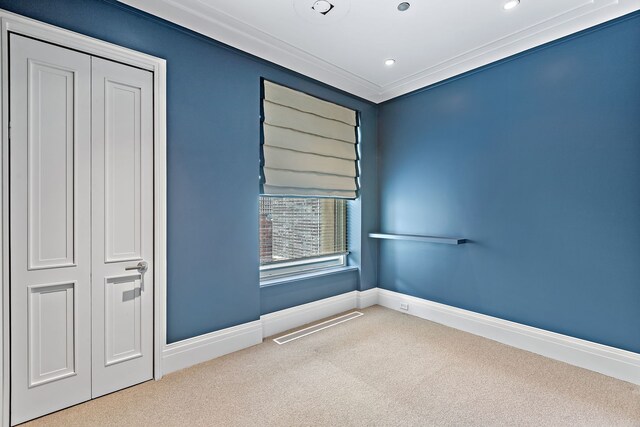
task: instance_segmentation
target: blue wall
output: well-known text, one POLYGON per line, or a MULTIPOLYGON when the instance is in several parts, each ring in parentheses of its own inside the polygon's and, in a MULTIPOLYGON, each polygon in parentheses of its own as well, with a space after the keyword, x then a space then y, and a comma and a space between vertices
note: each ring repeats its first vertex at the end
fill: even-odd
POLYGON ((295 279, 280 283, 274 286, 266 286, 261 289, 263 313, 268 313, 280 310, 352 291, 357 290, 358 276, 358 270, 354 270, 336 274, 329 274, 309 279, 295 279))
POLYGON ((380 243, 379 283, 381 287, 640 353, 640 14, 629 17, 533 51, 451 81, 383 104, 379 113, 379 145, 380 219, 382 231, 463 237, 473 242, 459 247, 391 241, 380 243))
POLYGON ((340 286, 320 280, 299 283, 301 292, 286 285, 275 306, 270 297, 276 288, 270 289, 263 310, 258 275, 258 205, 260 77, 266 78, 360 111, 362 119, 362 199, 354 205, 355 215, 366 209, 372 214, 355 225, 363 227, 362 234, 376 229, 376 171, 377 107, 300 75, 242 53, 209 39, 112 1, 88 0, 0 0, 1 8, 97 38, 167 59, 168 134, 167 149, 168 177, 168 282, 167 325, 168 341, 172 342, 256 319, 271 307, 286 308, 312 299, 376 284, 376 252, 367 240, 352 240, 353 262, 360 261, 361 269, 358 273, 347 272, 337 278, 340 286))
POLYGON ((357 289, 381 287, 630 350, 640 352, 640 143, 640 14, 632 16, 387 103, 379 107, 110 0, 0 0, 1 8, 166 59, 168 63, 168 337, 171 342, 257 319, 258 315, 357 289), (350 204, 350 263, 360 270, 259 289, 257 213, 260 81, 263 77, 362 111, 362 199, 350 204), (473 242, 459 247, 403 242, 381 242, 378 255, 375 243, 363 236, 379 228, 389 232, 460 236, 473 242))

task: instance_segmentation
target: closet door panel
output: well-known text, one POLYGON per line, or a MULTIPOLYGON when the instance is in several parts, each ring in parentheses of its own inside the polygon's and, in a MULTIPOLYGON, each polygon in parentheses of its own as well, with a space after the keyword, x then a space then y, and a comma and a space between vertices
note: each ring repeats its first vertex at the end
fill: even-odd
POLYGON ((93 150, 92 154, 93 258, 93 294, 93 397, 99 396, 152 378, 153 366, 153 76, 150 72, 93 57, 92 80, 93 90, 92 111, 93 150))
POLYGON ((16 424, 91 398, 91 262, 90 189, 91 137, 90 132, 91 56, 17 35, 10 34, 10 109, 12 133, 10 142, 9 177, 10 195, 11 393, 11 423, 16 424))

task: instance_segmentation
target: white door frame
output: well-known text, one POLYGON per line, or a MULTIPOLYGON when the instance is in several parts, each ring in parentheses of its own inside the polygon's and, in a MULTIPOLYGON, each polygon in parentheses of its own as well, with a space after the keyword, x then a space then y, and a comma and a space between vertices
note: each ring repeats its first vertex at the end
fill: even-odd
POLYGON ((0 129, 1 135, 0 166, 0 210, 1 215, 0 242, 0 280, 2 288, 0 310, 0 328, 2 348, 0 355, 0 417, 1 425, 8 426, 10 405, 9 316, 9 242, 7 238, 9 229, 9 213, 8 151, 9 129, 8 116, 9 112, 8 97, 9 86, 8 75, 9 66, 8 47, 9 33, 16 33, 143 69, 153 72, 154 98, 153 114, 154 118, 154 307, 154 379, 162 378, 161 359, 162 350, 166 345, 166 60, 122 47, 8 12, 0 9, 0 71, 2 84, 0 88, 0 129))

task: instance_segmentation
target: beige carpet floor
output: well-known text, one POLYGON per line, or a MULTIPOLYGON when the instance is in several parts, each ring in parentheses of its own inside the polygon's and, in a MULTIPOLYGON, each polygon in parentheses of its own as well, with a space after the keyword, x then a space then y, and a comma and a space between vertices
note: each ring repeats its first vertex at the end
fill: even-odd
POLYGON ((148 382, 36 420, 31 425, 64 426, 188 425, 195 426, 597 426, 640 426, 640 387, 407 315, 376 306, 363 310, 364 316, 281 346, 267 340, 257 346, 168 375, 158 382, 148 382))

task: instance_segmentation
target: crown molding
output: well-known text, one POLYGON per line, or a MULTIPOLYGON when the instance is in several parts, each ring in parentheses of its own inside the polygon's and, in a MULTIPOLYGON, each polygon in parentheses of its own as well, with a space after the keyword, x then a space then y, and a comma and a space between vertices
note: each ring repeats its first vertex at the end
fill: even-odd
POLYGON ((370 101, 377 102, 381 99, 380 86, 375 84, 274 37, 196 0, 117 0, 120 2, 171 22, 245 52, 289 69, 370 101))
POLYGON ((528 27, 509 34, 499 39, 454 57, 388 85, 382 87, 382 102, 437 83, 504 59, 590 28, 633 12, 640 9, 640 2, 636 0, 586 0, 582 5, 528 27))
POLYGON ((387 85, 380 86, 340 67, 311 54, 197 0, 119 0, 120 2, 184 27, 250 54, 274 63, 375 103, 380 103, 481 67, 627 14, 640 9, 640 2, 636 0, 586 0, 579 6, 473 49, 387 85))

